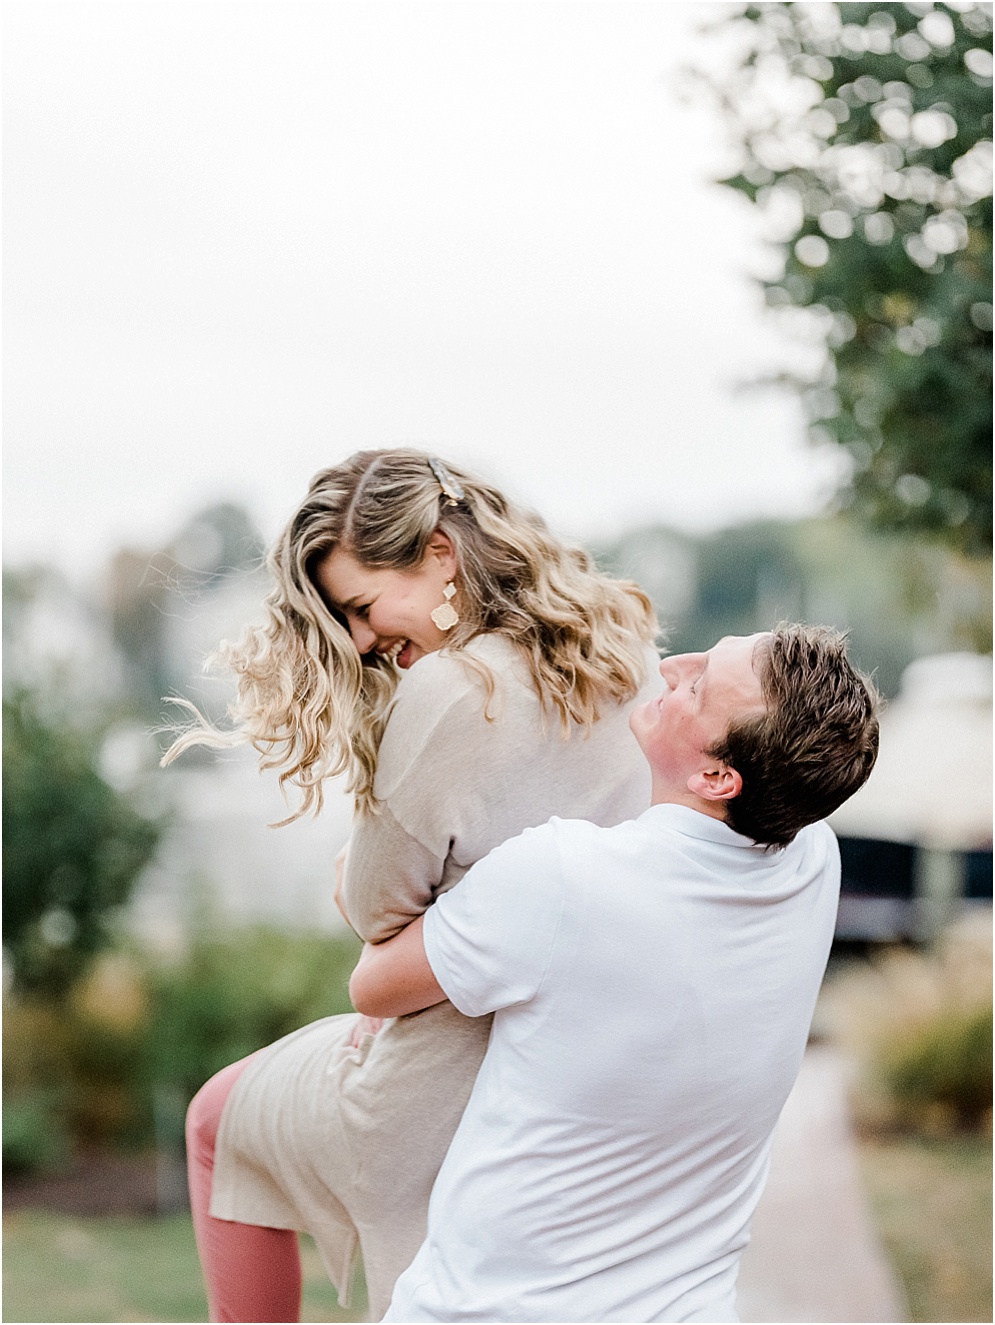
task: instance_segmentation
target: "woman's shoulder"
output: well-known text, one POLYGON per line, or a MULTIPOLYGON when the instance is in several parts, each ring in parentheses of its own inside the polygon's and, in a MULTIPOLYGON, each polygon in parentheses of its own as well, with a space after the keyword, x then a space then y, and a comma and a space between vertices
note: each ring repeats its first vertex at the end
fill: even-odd
POLYGON ((460 650, 440 650, 421 659, 406 673, 399 684, 380 746, 374 792, 379 800, 388 800, 412 777, 418 782, 435 776, 452 778, 453 767, 464 768, 464 777, 483 776, 485 769, 506 759, 510 749, 518 759, 523 748, 543 739, 543 713, 523 654, 512 640, 494 633, 476 637, 460 650))
POLYGON ((393 703, 393 709, 418 705, 424 698, 451 692, 461 695, 473 687, 476 670, 467 660, 467 655, 474 658, 484 658, 494 653, 490 640, 473 639, 462 649, 445 648, 425 655, 401 675, 393 703))
MULTIPOLYGON (((529 685, 529 668, 525 655, 520 647, 508 636, 497 632, 488 632, 477 636, 468 642, 463 651, 465 655, 486 665, 493 673, 502 677, 529 685)), ((467 666, 465 659, 462 665, 467 666)))
POLYGON ((427 717, 450 708, 468 695, 479 696, 482 706, 486 692, 485 673, 473 663, 481 664, 495 675, 522 678, 526 670, 520 651, 510 639, 496 634, 484 634, 471 639, 461 650, 443 649, 423 657, 402 676, 396 692, 391 712, 391 722, 401 712, 427 717))
POLYGON ((515 673, 515 646, 509 641, 497 641, 489 637, 472 640, 460 651, 444 649, 421 658, 402 678, 397 688, 379 750, 375 792, 379 799, 386 799, 411 770, 420 773, 438 760, 449 761, 458 751, 468 755, 479 742, 481 729, 487 726, 484 709, 488 706, 488 672, 499 689, 504 689, 503 680, 515 673))

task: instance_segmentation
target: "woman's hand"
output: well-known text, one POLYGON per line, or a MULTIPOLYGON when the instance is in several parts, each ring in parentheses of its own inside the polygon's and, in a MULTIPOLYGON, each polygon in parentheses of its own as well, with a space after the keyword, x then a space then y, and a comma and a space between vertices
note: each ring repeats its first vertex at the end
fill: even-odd
POLYGON ((376 1035, 384 1025, 386 1019, 359 1014, 349 1042, 351 1047, 359 1048, 366 1037, 372 1035, 376 1035))

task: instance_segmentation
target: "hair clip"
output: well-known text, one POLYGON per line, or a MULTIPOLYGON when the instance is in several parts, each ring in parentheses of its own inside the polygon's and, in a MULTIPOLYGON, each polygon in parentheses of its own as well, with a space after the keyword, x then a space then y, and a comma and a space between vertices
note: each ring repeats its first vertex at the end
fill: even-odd
POLYGON ((463 488, 439 460, 433 457, 429 457, 428 462, 433 473, 450 505, 456 506, 465 496, 463 488))

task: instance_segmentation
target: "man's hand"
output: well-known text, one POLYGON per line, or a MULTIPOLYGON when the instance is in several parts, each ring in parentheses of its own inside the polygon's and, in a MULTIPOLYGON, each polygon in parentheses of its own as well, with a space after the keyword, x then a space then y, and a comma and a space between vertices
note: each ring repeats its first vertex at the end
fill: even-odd
POLYGON ((349 1041, 350 1047, 359 1048, 364 1040, 369 1036, 374 1036, 379 1033, 385 1023, 386 1018, 371 1017, 360 1014, 357 1018, 356 1024, 349 1041))
POLYGON ((421 1010, 445 1000, 445 994, 435 978, 426 956, 422 934, 424 917, 420 916, 397 935, 383 943, 375 945, 366 944, 350 980, 350 996, 356 1009, 372 1018, 394 1017, 421 1010))

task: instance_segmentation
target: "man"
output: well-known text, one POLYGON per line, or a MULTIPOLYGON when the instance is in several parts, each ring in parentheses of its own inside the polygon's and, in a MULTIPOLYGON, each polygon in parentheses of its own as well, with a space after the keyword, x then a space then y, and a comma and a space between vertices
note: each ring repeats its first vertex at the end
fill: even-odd
POLYGON ((864 783, 878 749, 874 692, 848 662, 841 635, 794 625, 746 638, 725 638, 707 652, 663 660, 664 694, 633 711, 630 725, 652 770, 652 806, 639 819, 610 829, 556 819, 499 847, 400 935, 364 952, 350 985, 355 1007, 373 1016, 403 1015, 447 998, 469 1016, 496 1012, 489 1046, 468 1106, 433 1190, 426 1242, 396 1286, 387 1321, 734 1321, 737 1267, 767 1172, 773 1129, 799 1068, 833 933, 839 882, 838 848, 823 818, 864 783))

